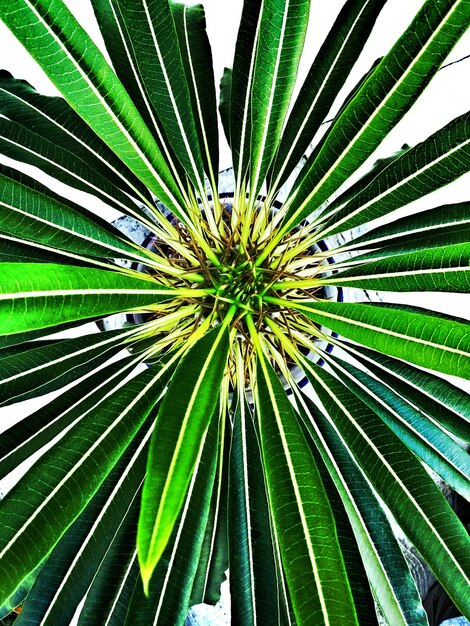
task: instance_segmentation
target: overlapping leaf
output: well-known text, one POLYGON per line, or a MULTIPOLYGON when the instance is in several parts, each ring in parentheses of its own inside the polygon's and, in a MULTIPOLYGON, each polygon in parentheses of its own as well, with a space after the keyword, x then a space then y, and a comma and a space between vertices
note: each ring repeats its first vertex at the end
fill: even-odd
POLYGON ((464 613, 469 611, 468 599, 465 589, 468 588, 470 572, 470 542, 464 528, 430 477, 416 458, 373 411, 369 410, 361 400, 345 388, 343 384, 323 369, 308 366, 306 372, 328 414, 325 418, 336 431, 376 491, 390 509, 400 525, 430 566, 455 603, 464 613))
POLYGON ((432 0, 427 0, 407 30, 381 62, 337 120, 321 150, 308 161, 294 186, 286 215, 285 229, 291 228, 327 200, 373 151, 393 126, 400 120, 434 75, 442 62, 468 26, 468 0, 446 0, 438 5, 432 0))
POLYGON ((323 324, 347 338, 386 354, 400 358, 409 362, 445 373, 453 374, 457 373, 463 377, 470 377, 470 339, 467 326, 462 320, 432 313, 424 310, 398 305, 351 303, 319 302, 314 304, 294 305, 314 320, 323 324))
MULTIPOLYGON (((315 135, 359 55, 374 25, 376 19, 386 0, 349 0, 344 5, 313 63, 303 84, 284 129, 270 175, 271 181, 270 191, 274 192, 280 188, 302 157, 315 135)), ((318 7, 314 7, 314 19, 318 7)))
POLYGON ((105 398, 65 435, 60 446, 45 453, 26 476, 12 489, 2 503, 2 514, 6 531, 2 535, 0 546, 1 562, 0 597, 8 597, 26 575, 50 552, 73 521, 87 504, 132 440, 154 406, 162 390, 158 382, 160 374, 152 370, 142 373, 112 394, 105 398), (70 498, 70 492, 78 493, 80 497, 70 498))
POLYGON ((2 19, 19 40, 27 46, 30 53, 45 70, 49 77, 72 107, 94 131, 147 187, 184 219, 183 201, 165 160, 134 104, 99 50, 61 0, 43 1, 17 0, 13 2, 2 0, 0 7, 2 19))

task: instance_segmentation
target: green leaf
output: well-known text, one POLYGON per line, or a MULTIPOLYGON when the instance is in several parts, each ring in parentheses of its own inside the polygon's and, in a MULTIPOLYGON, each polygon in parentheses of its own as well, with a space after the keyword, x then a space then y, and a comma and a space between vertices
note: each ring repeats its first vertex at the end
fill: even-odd
POLYGON ((16 237, 11 237, 0 233, 0 263, 20 262, 29 263, 35 262, 38 263, 49 263, 73 265, 77 265, 89 267, 93 266, 96 261, 89 260, 87 261, 67 256, 55 251, 51 248, 43 246, 40 247, 33 242, 25 242, 16 237))
POLYGON ((311 66, 287 121, 277 152, 271 175, 272 185, 269 190, 273 193, 282 186, 303 156, 332 105, 341 87, 346 80, 372 30, 376 19, 387 0, 348 0, 343 7, 311 66))
POLYGON ((438 247, 444 244, 449 245, 470 241, 470 202, 463 202, 454 204, 441 206, 407 216, 380 227, 370 230, 365 234, 355 238, 348 246, 348 250, 360 248, 377 249, 377 252, 370 253, 362 258, 375 258, 375 255, 388 255, 434 247, 438 247))
POLYGON ((234 421, 230 461, 228 536, 229 538, 231 615, 233 622, 242 626, 251 626, 258 623, 268 623, 274 625, 285 623, 283 619, 278 569, 271 523, 259 438, 248 406, 245 401, 238 404, 234 421))
POLYGON ((447 434, 437 425, 383 384, 347 362, 340 364, 336 361, 335 370, 340 372, 343 383, 359 398, 376 413, 405 444, 447 483, 467 500, 470 500, 470 459, 468 453, 464 450, 447 434))
POLYGON ((211 49, 206 30, 206 23, 203 5, 194 5, 182 4, 171 0, 171 9, 175 24, 184 69, 189 90, 192 109, 195 115, 195 123, 204 166, 204 170, 213 188, 215 194, 217 187, 219 164, 219 148, 216 97, 211 49))
POLYGON ((46 452, 12 490, 7 495, 1 504, 0 515, 4 529, 0 542, 0 599, 5 600, 28 573, 50 552, 73 521, 85 507, 107 475, 126 449, 154 406, 162 390, 159 380, 161 373, 152 369, 140 374, 106 398, 86 415, 62 438, 61 445, 46 452))
POLYGON ((374 349, 378 351, 443 373, 456 374, 463 377, 470 377, 470 341, 467 325, 461 321, 439 315, 422 309, 398 305, 351 303, 319 302, 312 304, 294 305, 314 321, 322 324, 346 338, 374 349))
POLYGON ((351 353, 382 381, 393 389, 403 397, 410 401, 446 429, 464 441, 470 441, 470 406, 468 402, 468 394, 452 384, 433 374, 421 370, 403 362, 362 347, 359 353, 350 346, 345 346, 351 353))
POLYGON ((232 88, 232 82, 233 74, 232 69, 225 67, 220 81, 219 98, 219 111, 225 136, 228 144, 231 146, 231 110, 232 88))
POLYGON ((283 231, 287 231, 327 200, 375 149, 387 134, 400 120, 427 85, 455 44, 468 27, 468 0, 445 0, 437 4, 432 0, 427 0, 408 28, 372 74, 336 121, 320 151, 308 160, 296 182, 288 202, 283 231))
POLYGON ((341 285, 358 288, 400 292, 427 291, 461 292, 467 294, 470 290, 470 242, 420 250, 416 252, 398 254, 376 260, 368 260, 361 257, 354 259, 354 267, 344 270, 339 269, 336 274, 321 279, 322 283, 330 285, 341 285))
MULTIPOLYGON (((117 530, 105 554, 99 563, 98 568, 87 592, 85 600, 78 619, 77 626, 102 626, 104 617, 112 613, 115 603, 115 596, 118 592, 122 584, 122 574, 132 565, 135 552, 135 541, 138 513, 137 502, 133 501, 121 520, 117 530)), ((140 496, 140 492, 136 494, 136 499, 140 496)))
POLYGON ((257 402, 261 444, 271 511, 279 538, 283 566, 297 623, 308 624, 358 623, 337 536, 334 519, 319 473, 294 411, 278 378, 262 354, 258 352, 257 379, 258 383, 257 402))
POLYGON ((157 3, 146 0, 113 0, 114 8, 119 11, 131 45, 134 50, 137 70, 149 100, 155 110, 174 151, 201 196, 204 189, 203 165, 186 77, 179 48, 175 26, 170 7, 169 0, 163 0, 157 3))
POLYGON ((229 108, 230 112, 230 129, 232 160, 237 186, 240 186, 246 174, 250 159, 251 113, 251 93, 253 82, 258 32, 261 19, 263 0, 247 0, 244 4, 236 42, 230 93, 231 99, 229 108))
MULTIPOLYGON (((27 575, 20 585, 15 591, 0 607, 0 621, 5 618, 16 609, 23 604, 30 591, 33 586, 38 574, 43 566, 43 563, 40 563, 37 568, 27 575)), ((21 625, 19 617, 15 619, 16 623, 21 625)))
MULTIPOLYGON (((275 2, 271 0, 262 0, 256 44, 256 54, 253 70, 253 81, 251 87, 251 143, 249 172, 251 201, 255 202, 258 193, 264 180, 277 148, 296 78, 298 65, 304 44, 311 0, 279 0, 275 2)), ((233 97, 239 97, 235 91, 233 97)))
POLYGON ((171 290, 151 280, 142 280, 123 275, 118 272, 109 272, 101 270, 49 264, 29 263, 4 263, 1 268, 2 280, 0 291, 0 336, 53 327, 60 324, 133 309, 140 309, 171 297, 171 290))
POLYGON ((32 413, 25 419, 20 420, 3 432, 0 442, 0 476, 4 477, 39 451, 57 436, 62 434, 92 408, 98 404, 100 400, 121 383, 135 365, 135 360, 128 358, 124 358, 95 372, 37 410, 32 413))
POLYGON ((117 210, 134 216, 138 218, 142 216, 142 212, 136 207, 135 201, 113 183, 97 169, 93 159, 88 162, 79 157, 71 150, 73 144, 66 147, 58 146, 47 138, 47 129, 40 129, 39 133, 34 133, 30 129, 10 120, 0 118, 0 148, 3 154, 13 159, 36 167, 57 180, 71 187, 91 194, 99 198, 106 204, 117 210))
POLYGON ((174 374, 159 411, 149 454, 147 477, 144 485, 138 533, 138 553, 144 587, 147 594, 151 576, 167 544, 176 521, 181 510, 203 439, 217 404, 220 385, 223 377, 229 349, 229 339, 225 325, 220 325, 202 338, 190 349, 174 374))
POLYGON ((417 459, 381 419, 339 381, 321 368, 308 366, 303 359, 306 372, 327 413, 325 417, 340 437, 380 497, 385 503, 409 538, 425 559, 454 602, 464 613, 469 611, 468 589, 470 569, 470 541, 464 528, 431 478, 417 459))
POLYGON ((145 626, 149 624, 183 626, 189 610, 191 596, 203 545, 204 536, 207 528, 218 458, 219 438, 225 426, 223 418, 212 420, 205 435, 200 449, 182 510, 166 549, 157 565, 149 587, 149 596, 145 597, 141 579, 136 581, 132 599, 128 607, 127 618, 124 623, 129 626, 145 626))
MULTIPOLYGON (((376 495, 349 453, 343 442, 312 400, 306 394, 301 393, 300 405, 306 416, 304 424, 321 456, 339 494, 353 530, 364 566, 376 601, 389 622, 397 626, 429 626, 415 582, 408 567, 397 539, 388 519, 376 495)), ((363 607, 356 604, 358 612, 363 607)))
MULTIPOLYGON (((228 485, 228 471, 229 453, 231 440, 230 435, 231 426, 226 415, 221 421, 220 428, 225 424, 225 429, 219 433, 219 449, 217 453, 217 470, 213 487, 207 523, 201 548, 197 570, 194 580, 189 603, 191 606, 202 603, 214 605, 220 600, 222 583, 227 579, 226 572, 229 566, 228 557, 228 519, 227 515, 228 485)), ((221 407, 221 412, 226 410, 221 407)))
POLYGON ((165 161, 159 149, 132 101, 97 47, 61 0, 0 0, 0 10, 3 21, 39 64, 70 105, 139 179, 168 206, 184 220, 183 200, 165 161))
MULTIPOLYGON (((355 227, 382 216, 446 185, 468 171, 467 163, 470 153, 470 112, 457 118, 416 146, 408 150, 382 170, 373 181, 338 211, 332 211, 333 215, 322 233, 330 235, 355 227)), ((324 217, 329 216, 329 211, 324 217)))
POLYGON ((10 354, 4 355, 0 351, 0 406, 8 405, 53 391, 67 384, 88 373, 123 349, 124 345, 132 340, 133 333, 127 328, 55 342, 46 342, 44 346, 34 347, 37 342, 28 345, 28 349, 22 350, 17 354, 10 354))
MULTIPOLYGON (((113 549, 116 543, 116 534, 120 534, 126 526, 126 517, 133 517, 134 524, 131 551, 135 550, 135 534, 138 509, 136 499, 139 493, 139 487, 144 477, 146 456, 150 434, 149 429, 150 424, 146 423, 137 434, 134 440, 99 488, 84 510, 73 523, 62 537, 48 558, 47 565, 39 575, 23 607, 22 615, 18 619, 18 624, 33 626, 49 626, 72 621, 77 607, 89 589, 90 583, 94 583, 99 575, 102 562, 113 549)), ((122 566, 124 558, 115 555, 116 562, 122 566)), ((101 606, 95 613, 102 619, 101 606)))
POLYGON ((58 146, 72 152, 115 185, 135 197, 151 199, 146 188, 112 151, 90 128, 70 106, 64 98, 45 96, 38 93, 30 84, 23 80, 18 80, 4 70, 0 70, 0 111, 3 115, 51 141, 58 146))
POLYGON ((148 97, 143 81, 138 69, 136 55, 117 0, 90 0, 109 55, 116 73, 121 82, 137 108, 165 158, 172 173, 180 189, 183 190, 186 184, 186 176, 183 168, 179 162, 166 136, 157 111, 148 97))
POLYGON ((92 214, 86 214, 73 203, 61 199, 28 177, 9 168, 0 168, 0 232, 14 237, 20 235, 20 238, 44 246, 47 252, 51 250, 70 252, 81 258, 88 256, 106 258, 125 258, 145 263, 147 256, 146 252, 122 236, 114 229, 92 214), (17 228, 20 221, 22 228, 17 228))

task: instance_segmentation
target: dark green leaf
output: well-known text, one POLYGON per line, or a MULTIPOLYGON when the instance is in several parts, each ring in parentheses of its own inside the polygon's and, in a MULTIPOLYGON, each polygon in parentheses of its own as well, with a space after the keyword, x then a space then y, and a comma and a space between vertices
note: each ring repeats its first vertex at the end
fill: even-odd
POLYGON ((285 127, 272 170, 271 177, 272 183, 271 192, 274 192, 282 186, 309 146, 332 105, 341 87, 344 83, 363 48, 365 43, 386 0, 348 0, 344 5, 313 63, 301 88, 285 127))
POLYGON ((263 356, 258 352, 257 378, 258 382, 257 401, 262 451, 271 511, 278 534, 283 566, 296 619, 299 623, 312 625, 338 623, 357 624, 357 618, 336 531, 333 514, 316 465, 295 413, 278 378, 263 356))

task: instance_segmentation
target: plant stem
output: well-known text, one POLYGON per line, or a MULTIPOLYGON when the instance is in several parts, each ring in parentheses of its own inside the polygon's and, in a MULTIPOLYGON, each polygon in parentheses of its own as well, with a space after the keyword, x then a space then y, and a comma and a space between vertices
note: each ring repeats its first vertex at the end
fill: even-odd
POLYGON ((319 279, 312 279, 310 280, 286 281, 280 281, 275 283, 270 286, 271 289, 279 290, 294 289, 306 289, 318 286, 322 284, 322 281, 319 279))

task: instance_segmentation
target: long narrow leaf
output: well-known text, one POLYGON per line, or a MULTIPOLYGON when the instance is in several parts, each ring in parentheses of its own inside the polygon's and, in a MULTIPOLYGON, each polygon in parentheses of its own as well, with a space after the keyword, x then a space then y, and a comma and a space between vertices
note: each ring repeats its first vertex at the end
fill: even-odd
POLYGON ((120 188, 136 197, 148 198, 148 191, 135 175, 123 164, 113 152, 90 128, 70 106, 64 98, 40 95, 27 81, 16 79, 6 71, 0 69, 0 113, 38 134, 42 134, 55 144, 71 151, 120 188))
POLYGON ((107 475, 123 453, 154 406, 161 392, 161 387, 158 383, 159 373, 148 371, 139 375, 104 401, 67 434, 59 448, 48 451, 8 494, 1 504, 1 515, 4 528, 0 544, 0 599, 8 597, 25 575, 35 567, 52 549, 76 517, 87 504, 107 475), (70 498, 70 491, 80 493, 78 498, 70 498))
POLYGON ((141 214, 137 208, 135 202, 126 193, 116 186, 105 176, 100 171, 95 169, 93 161, 89 162, 79 157, 71 150, 72 146, 64 147, 56 145, 45 136, 46 129, 41 129, 40 133, 32 132, 29 128, 10 120, 0 118, 0 147, 3 154, 15 160, 35 166, 49 175, 73 188, 95 195, 108 205, 117 210, 139 217, 141 214))
POLYGON ((252 201, 256 198, 276 151, 295 82, 297 69, 303 47, 309 15, 310 0, 285 0, 274 2, 270 0, 262 0, 260 22, 256 45, 256 57, 253 70, 253 80, 251 92, 251 142, 249 178, 252 201))
POLYGON ((38 264, 4 263, 1 268, 2 276, 0 291, 0 336, 47 328, 66 323, 147 306, 171 297, 172 291, 152 281, 128 277, 116 272, 50 264, 38 264))
POLYGON ((467 171, 467 164, 470 153, 470 114, 467 113, 457 118, 422 142, 393 161, 361 192, 357 195, 330 219, 330 224, 323 232, 331 235, 354 227, 382 216, 453 181, 467 171))
POLYGON ((307 418, 304 424, 319 451, 338 492, 348 515, 375 598, 383 613, 394 625, 411 626, 428 626, 427 618, 422 606, 417 588, 390 523, 377 497, 334 430, 322 417, 318 408, 308 396, 302 393, 301 405, 307 418))
POLYGON ((306 372, 328 414, 328 423, 333 426, 379 495, 390 509, 400 525, 446 589, 455 603, 464 613, 469 611, 467 589, 469 584, 470 566, 470 542, 464 528, 430 477, 416 458, 375 413, 353 394, 339 381, 323 369, 309 366, 306 372))
POLYGON ((23 239, 43 245, 50 249, 69 251, 77 255, 94 256, 108 258, 125 258, 144 262, 147 255, 131 242, 126 240, 95 216, 85 214, 73 203, 67 203, 36 183, 32 183, 30 178, 9 168, 0 168, 0 232, 12 236, 20 234, 23 239), (19 234, 18 223, 21 219, 21 230, 19 234))
POLYGON ((120 329, 112 331, 55 342, 46 342, 45 346, 35 347, 35 343, 28 349, 15 354, 0 356, 0 406, 4 406, 46 393, 59 388, 88 373, 122 349, 123 345, 132 337, 128 329, 120 329))
POLYGON ((142 182, 183 219, 187 218, 183 209, 183 201, 159 149, 130 98, 99 50, 82 28, 65 5, 59 0, 1 0, 0 7, 3 21, 19 40, 27 46, 29 51, 69 103, 90 126, 142 182), (55 63, 50 63, 53 55, 55 63))
POLYGON ((357 624, 357 619, 336 532, 333 515, 315 463, 293 409, 278 378, 263 356, 258 353, 258 402, 261 443, 272 515, 278 532, 282 558, 291 600, 297 621, 303 624, 327 624, 340 623, 357 624))
POLYGON ((188 175, 199 192, 204 189, 203 182, 203 165, 185 72, 183 66, 175 26, 170 7, 169 0, 163 0, 157 3, 146 0, 116 0, 115 4, 119 9, 135 54, 138 70, 148 98, 156 110, 167 137, 171 138, 172 147, 188 175))
POLYGON ((191 595, 201 553, 204 535, 206 531, 217 464, 220 431, 224 424, 213 418, 205 435, 196 462, 183 507, 167 547, 156 567, 155 574, 150 581, 149 596, 145 597, 141 578, 136 581, 132 598, 129 604, 127 618, 123 623, 127 626, 163 626, 168 623, 177 626, 183 626, 189 609, 191 595))
POLYGON ((306 151, 333 103, 340 88, 347 78, 365 43, 386 0, 348 0, 343 7, 314 61, 303 84, 287 122, 277 152, 271 175, 272 185, 270 191, 274 192, 281 187, 306 151))
POLYGON ((321 323, 347 338, 384 353, 440 372, 459 375, 463 377, 470 377, 470 341, 467 325, 461 321, 415 308, 396 305, 324 302, 312 304, 294 305, 315 321, 321 323))
POLYGON ((138 552, 144 586, 147 593, 151 576, 167 544, 175 523, 181 510, 204 435, 208 427, 215 409, 228 355, 229 343, 227 329, 222 324, 193 345, 178 367, 160 408, 149 454, 147 478, 144 484, 138 534, 138 552))
POLYGON ((241 626, 268 623, 274 626, 283 623, 282 618, 277 564, 274 549, 269 508, 259 440, 248 405, 239 403, 235 417, 231 454, 229 494, 229 527, 231 615, 233 621, 241 626))
POLYGON ((381 380, 418 407, 425 413, 429 415, 446 429, 464 441, 470 440, 470 407, 468 401, 468 394, 445 380, 433 374, 424 371, 398 360, 362 347, 359 353, 351 346, 347 346, 347 350, 377 376, 381 380))
POLYGON ((376 260, 370 260, 360 257, 356 260, 353 268, 342 270, 332 276, 320 280, 326 284, 397 292, 430 291, 459 292, 466 293, 470 292, 470 242, 421 250, 415 252, 403 253, 376 260))
POLYGON ((204 166, 204 170, 213 187, 214 194, 217 190, 219 155, 217 112, 213 65, 210 44, 207 36, 204 9, 202 5, 191 5, 181 4, 172 0, 171 7, 179 42, 180 51, 188 85, 192 108, 195 113, 195 123, 204 166))

